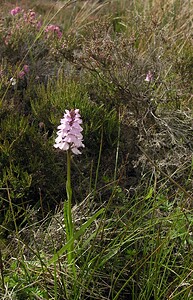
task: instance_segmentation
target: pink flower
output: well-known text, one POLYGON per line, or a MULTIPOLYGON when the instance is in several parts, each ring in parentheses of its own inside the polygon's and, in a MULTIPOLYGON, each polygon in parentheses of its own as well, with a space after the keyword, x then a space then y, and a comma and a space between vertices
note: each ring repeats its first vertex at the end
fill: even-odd
POLYGON ((25 75, 25 72, 23 71, 21 71, 18 73, 18 77, 21 79, 23 79, 25 75))
POLYGON ((51 24, 47 26, 45 30, 46 33, 52 32, 57 34, 58 38, 61 38, 62 34, 62 32, 61 32, 59 27, 55 25, 51 24))
POLYGON ((147 75, 146 76, 145 81, 149 82, 153 80, 153 75, 151 71, 148 71, 147 75))
POLYGON ((29 71, 29 66, 28 65, 24 65, 22 70, 18 73, 18 78, 23 79, 25 76, 25 74, 26 76, 29 71))
POLYGON ((40 30, 41 26, 42 26, 42 22, 40 21, 38 21, 36 25, 38 30, 40 30))
POLYGON ((20 7, 16 7, 10 11, 10 14, 13 16, 21 12, 21 8, 20 7))
POLYGON ((78 149, 78 148, 83 147, 85 147, 83 143, 82 144, 83 139, 83 135, 81 133, 84 129, 79 125, 83 123, 82 122, 81 117, 79 113, 79 109, 74 109, 76 110, 71 109, 73 110, 65 110, 64 118, 60 121, 61 125, 58 126, 57 139, 56 137, 54 147, 63 150, 70 150, 75 154, 81 154, 81 153, 78 149))
POLYGON ((27 23, 32 25, 33 27, 36 26, 37 26, 37 22, 38 22, 36 18, 36 13, 32 10, 31 9, 26 12, 24 12, 23 16, 23 20, 27 23))
POLYGON ((29 71, 29 66, 28 65, 24 65, 23 67, 23 71, 25 72, 26 75, 29 71))
POLYGON ((29 10, 29 15, 31 19, 35 19, 36 15, 36 14, 33 10, 29 10))

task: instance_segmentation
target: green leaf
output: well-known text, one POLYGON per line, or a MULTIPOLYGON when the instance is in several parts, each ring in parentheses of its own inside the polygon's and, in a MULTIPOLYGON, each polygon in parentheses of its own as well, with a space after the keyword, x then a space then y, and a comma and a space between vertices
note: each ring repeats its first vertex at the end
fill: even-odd
POLYGON ((98 216, 102 214, 104 211, 104 207, 97 212, 86 222, 85 222, 77 232, 76 231, 74 235, 60 250, 56 252, 53 256, 48 262, 47 266, 49 266, 57 261, 59 257, 63 255, 64 252, 68 249, 70 245, 74 243, 74 241, 80 237, 80 236, 84 234, 85 230, 96 220, 98 216))
POLYGON ((154 191, 155 190, 151 187, 149 190, 148 194, 146 195, 145 200, 151 199, 154 191))

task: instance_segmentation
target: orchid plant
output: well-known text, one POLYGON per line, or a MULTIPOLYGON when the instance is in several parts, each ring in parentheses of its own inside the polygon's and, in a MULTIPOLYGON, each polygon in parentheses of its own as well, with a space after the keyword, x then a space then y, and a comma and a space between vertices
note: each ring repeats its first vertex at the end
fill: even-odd
MULTIPOLYGON (((80 147, 85 147, 83 143, 83 137, 82 133, 83 129, 80 124, 82 124, 82 120, 79 113, 79 109, 72 109, 70 110, 65 110, 64 118, 61 119, 61 125, 58 126, 57 139, 56 137, 54 147, 63 150, 67 151, 67 179, 66 184, 67 200, 64 205, 64 219, 66 231, 66 238, 68 243, 73 238, 74 234, 74 228, 73 224, 71 207, 72 203, 72 199, 71 176, 71 153, 78 155, 82 153, 79 150, 80 147)), ((71 243, 67 252, 68 263, 71 267, 76 279, 76 271, 74 261, 74 243, 75 242, 71 243)))
MULTIPOLYGON (((98 216, 104 213, 104 208, 99 209, 93 216, 91 216, 77 231, 75 230, 72 215, 72 207, 71 209, 72 201, 71 173, 71 155, 74 154, 76 155, 81 154, 80 149, 86 147, 83 143, 83 137, 82 133, 83 129, 81 126, 82 122, 81 116, 78 109, 73 109, 69 110, 65 110, 64 116, 59 123, 62 123, 58 126, 57 137, 56 136, 54 147, 67 152, 67 178, 66 183, 67 201, 64 202, 64 223, 66 231, 66 244, 60 249, 54 255, 50 260, 48 264, 49 265, 56 262, 61 255, 65 252, 67 253, 67 259, 69 270, 74 279, 72 282, 74 292, 74 296, 77 292, 76 288, 77 280, 77 272, 75 262, 75 253, 74 244, 75 240, 82 236, 88 227, 96 220, 98 216)), ((98 230, 94 233, 92 233, 92 238, 97 234, 98 230)))

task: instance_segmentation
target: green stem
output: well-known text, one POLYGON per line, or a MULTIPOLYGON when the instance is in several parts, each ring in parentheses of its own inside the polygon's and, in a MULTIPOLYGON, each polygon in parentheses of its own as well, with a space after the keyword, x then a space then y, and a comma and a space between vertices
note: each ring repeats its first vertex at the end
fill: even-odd
POLYGON ((69 149, 67 152, 67 178, 66 187, 67 197, 68 205, 67 214, 69 230, 69 238, 70 240, 73 235, 73 230, 72 213, 71 209, 72 201, 72 196, 71 179, 71 153, 69 149))
MULTIPOLYGON (((69 149, 67 152, 67 179, 66 183, 67 201, 67 208, 64 217, 67 218, 66 222, 65 222, 67 227, 66 230, 67 242, 73 238, 74 236, 74 229, 72 217, 72 207, 71 209, 72 203, 72 197, 71 178, 71 152, 69 149)), ((69 248, 67 251, 68 264, 69 264, 74 276, 74 279, 76 279, 76 271, 74 259, 74 241, 69 247, 69 248)))

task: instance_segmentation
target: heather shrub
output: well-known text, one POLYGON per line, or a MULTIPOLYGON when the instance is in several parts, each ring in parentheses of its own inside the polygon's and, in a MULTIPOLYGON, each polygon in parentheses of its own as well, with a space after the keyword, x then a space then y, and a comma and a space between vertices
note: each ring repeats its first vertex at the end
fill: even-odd
POLYGON ((57 44, 61 42, 62 33, 59 27, 53 24, 44 24, 40 16, 38 16, 32 9, 26 10, 19 8, 11 11, 7 17, 1 19, 1 26, 0 35, 2 42, 0 49, 1 56, 3 57, 1 64, 1 76, 3 79, 1 92, 5 98, 8 91, 13 85, 15 90, 24 90, 27 85, 41 82, 46 83, 49 76, 53 76, 53 73, 57 71, 57 65, 54 58, 54 54, 57 44), (28 67, 28 71, 24 70, 26 65, 28 67), (9 82, 12 77, 15 81, 9 82))

